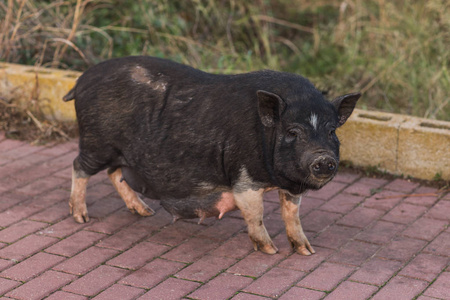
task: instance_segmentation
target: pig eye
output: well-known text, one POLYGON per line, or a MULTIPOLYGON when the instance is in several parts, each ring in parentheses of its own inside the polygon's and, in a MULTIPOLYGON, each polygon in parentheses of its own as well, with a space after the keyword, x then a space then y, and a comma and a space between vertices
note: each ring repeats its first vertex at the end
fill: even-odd
POLYGON ((293 137, 297 137, 298 136, 298 132, 294 130, 289 130, 288 132, 288 136, 293 137))
POLYGON ((303 134, 302 130, 298 128, 293 128, 295 129, 289 129, 287 132, 287 136, 286 136, 289 141, 292 141, 299 137, 301 138, 303 135, 303 134))
POLYGON ((336 138, 336 136, 335 129, 332 129, 329 133, 329 138, 336 138))

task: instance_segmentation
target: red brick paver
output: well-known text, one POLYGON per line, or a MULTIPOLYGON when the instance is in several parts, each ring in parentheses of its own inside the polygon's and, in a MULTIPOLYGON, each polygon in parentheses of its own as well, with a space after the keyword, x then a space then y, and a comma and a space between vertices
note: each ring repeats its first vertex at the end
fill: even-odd
POLYGON ((413 238, 421 239, 429 241, 433 240, 438 234, 448 226, 448 222, 440 220, 433 219, 422 217, 416 221, 403 232, 403 235, 413 238))
POLYGON ((426 247, 424 251, 429 253, 450 257, 450 250, 449 252, 450 246, 450 232, 443 232, 431 242, 428 247, 426 247))
POLYGON ((377 245, 367 243, 358 241, 351 241, 340 249, 341 250, 328 260, 333 262, 357 266, 361 264, 365 261, 370 257, 374 255, 379 248, 379 246, 377 245))
POLYGON ((304 277, 306 273, 298 271, 286 269, 275 267, 266 273, 243 290, 252 293, 264 295, 270 297, 277 297, 281 295, 283 291, 287 290, 289 288, 296 282, 300 280, 300 278, 304 277))
POLYGON ((128 273, 128 271, 121 269, 103 265, 101 265, 96 269, 88 273, 84 276, 71 283, 71 284, 63 288, 62 290, 82 295, 92 296, 97 294, 124 276, 128 273))
POLYGON ((228 269, 227 272, 235 274, 255 277, 259 277, 276 264, 283 260, 284 256, 281 254, 276 254, 268 256, 263 253, 258 251, 259 252, 254 252, 249 255, 228 269))
POLYGON ((20 281, 26 281, 47 270, 58 263, 64 260, 64 258, 60 256, 44 253, 41 252, 18 264, 0 273, 0 276, 3 277, 20 281))
POLYGON ((329 257, 335 251, 325 248, 315 247, 316 254, 309 256, 303 256, 299 254, 294 253, 286 259, 279 263, 279 267, 307 272, 311 272, 313 270, 329 257))
POLYGON ((318 300, 323 298, 326 294, 325 292, 322 292, 314 290, 296 287, 293 287, 279 299, 282 300, 318 300))
POLYGON ((0 295, 4 295, 7 292, 13 289, 21 284, 21 283, 17 281, 0 278, 0 295))
POLYGON ((75 141, 57 145, 33 146, 23 142, 9 140, 0 132, 0 260, 0 299, 66 299, 70 300, 95 299, 235 299, 239 300, 290 299, 449 299, 450 291, 450 193, 441 195, 437 189, 404 179, 386 179, 370 178, 346 171, 339 173, 333 181, 321 190, 309 192, 302 200, 300 215, 305 232, 317 253, 311 256, 302 256, 292 251, 286 237, 276 192, 266 193, 264 221, 270 235, 280 252, 272 256, 255 251, 246 231, 246 226, 239 211, 229 213, 221 220, 208 219, 199 226, 196 220, 181 220, 173 224, 171 216, 156 201, 144 199, 156 212, 155 216, 144 218, 129 212, 104 173, 92 177, 87 190, 87 203, 91 221, 86 224, 75 223, 69 213, 68 204, 71 182, 71 163, 77 154, 75 141))
POLYGON ((146 292, 144 291, 146 290, 133 287, 122 285, 116 284, 107 289, 94 298, 92 299, 99 300, 105 300, 116 299, 127 300, 136 299, 136 297, 146 292))
POLYGON ((12 243, 18 240, 23 237, 35 232, 47 226, 48 225, 44 223, 24 220, 10 226, 7 228, 0 231, 0 241, 7 243, 12 243))
POLYGON ((47 298, 45 299, 48 300, 62 300, 60 299, 69 300, 85 300, 89 299, 88 297, 75 294, 62 291, 57 291, 47 298))
POLYGON ((94 246, 74 256, 58 265, 53 268, 55 270, 61 271, 78 275, 82 275, 96 267, 98 265, 104 262, 110 258, 118 254, 118 252, 114 250, 101 248, 94 246))
POLYGON ((349 281, 345 281, 338 287, 328 296, 324 299, 331 300, 354 300, 367 299, 379 289, 374 286, 353 282, 349 281))
POLYGON ((62 287, 71 281, 76 279, 76 276, 74 275, 58 272, 50 270, 46 272, 40 276, 33 279, 27 282, 21 286, 5 294, 6 296, 17 299, 41 299, 62 287))
POLYGON ((169 300, 174 299, 172 300, 180 299, 200 286, 200 283, 172 278, 169 278, 163 282, 138 299, 141 300, 165 299, 169 300))
POLYGON ((334 249, 338 249, 346 243, 351 238, 356 235, 360 231, 356 228, 344 226, 334 225, 327 229, 314 239, 313 244, 315 246, 319 246, 334 249))
POLYGON ((397 276, 387 283, 373 298, 375 300, 407 300, 414 299, 418 295, 426 288, 428 284, 427 282, 400 276, 397 276))
POLYGON ((215 300, 226 299, 230 298, 233 294, 251 284, 254 281, 250 278, 241 276, 227 273, 223 273, 221 274, 192 293, 188 296, 197 299, 208 299, 215 300))
POLYGON ((10 245, 0 249, 0 258, 9 259, 16 261, 19 261, 46 248, 50 246, 58 241, 58 239, 50 237, 40 236, 32 234, 10 245))
POLYGON ((107 264, 123 268, 132 269, 137 269, 158 256, 169 249, 171 249, 167 246, 148 242, 144 242, 138 244, 119 255, 108 261, 107 264))
POLYGON ((444 257, 426 254, 420 254, 414 258, 399 274, 405 276, 423 280, 431 281, 435 279, 438 274, 448 265, 449 259, 444 257))
POLYGON ((216 275, 223 270, 225 270, 235 263, 236 263, 236 260, 231 258, 221 257, 206 255, 191 265, 185 268, 174 276, 178 278, 183 278, 189 280, 196 281, 205 282, 216 275))
POLYGON ((315 270, 298 283, 299 286, 323 291, 331 291, 335 287, 342 281, 350 274, 355 270, 353 267, 337 264, 325 262, 315 270))
POLYGON ((356 281, 380 286, 387 282, 401 267, 403 265, 401 262, 390 260, 386 260, 378 258, 372 258, 372 259, 363 264, 360 269, 353 274, 349 279, 356 281))
POLYGON ((149 289, 153 287, 172 274, 185 267, 185 264, 177 262, 160 259, 156 259, 141 268, 128 276, 122 279, 120 283, 137 287, 149 289))
POLYGON ((426 245, 426 242, 421 240, 413 239, 405 237, 398 237, 393 239, 391 243, 389 244, 383 249, 378 253, 378 256, 389 259, 397 260, 402 261, 407 261, 415 255, 422 248, 426 245))
POLYGON ((444 299, 448 299, 450 294, 450 272, 443 272, 437 279, 425 292, 424 295, 426 295, 432 297, 444 299))
POLYGON ((267 300, 272 298, 270 298, 253 294, 251 294, 242 292, 232 298, 234 300, 267 300))
POLYGON ((60 255, 70 257, 76 254, 92 245, 96 242, 107 236, 99 233, 84 231, 80 231, 61 241, 50 247, 45 250, 46 252, 60 255))

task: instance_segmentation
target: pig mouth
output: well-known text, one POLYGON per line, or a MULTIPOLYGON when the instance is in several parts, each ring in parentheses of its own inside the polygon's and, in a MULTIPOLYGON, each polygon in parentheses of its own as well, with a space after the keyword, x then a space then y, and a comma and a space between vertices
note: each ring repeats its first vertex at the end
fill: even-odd
POLYGON ((318 178, 313 175, 313 174, 310 173, 301 179, 298 178, 294 180, 292 178, 284 177, 284 179, 293 184, 296 186, 294 194, 300 194, 307 190, 318 190, 328 183, 330 181, 333 179, 335 174, 332 175, 327 178, 318 178))
POLYGON ((308 186, 312 189, 316 190, 320 189, 333 179, 336 173, 333 174, 326 178, 319 178, 311 174, 308 176, 306 182, 308 186))
POLYGON ((308 172, 308 174, 300 183, 305 189, 318 190, 320 189, 332 180, 335 176, 337 172, 336 171, 325 177, 323 176, 315 176, 312 172, 308 172))

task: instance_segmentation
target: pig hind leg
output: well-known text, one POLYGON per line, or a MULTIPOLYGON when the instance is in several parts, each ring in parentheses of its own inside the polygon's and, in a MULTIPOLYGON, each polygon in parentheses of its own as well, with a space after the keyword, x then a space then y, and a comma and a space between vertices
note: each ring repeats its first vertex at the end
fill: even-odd
POLYGON ((108 171, 108 175, 113 185, 125 203, 128 209, 133 213, 137 212, 140 216, 150 216, 154 214, 154 211, 144 203, 136 193, 126 182, 125 180, 122 180, 122 169, 120 168, 115 169, 111 167, 108 171))
POLYGON ((88 213, 86 203, 86 190, 88 181, 90 177, 86 172, 82 170, 80 162, 79 163, 80 157, 79 155, 73 162, 72 175, 72 182, 71 193, 69 202, 70 214, 72 214, 75 221, 79 223, 84 223, 89 221, 88 213))
POLYGON ((94 152, 87 150, 81 140, 80 143, 80 152, 73 162, 72 177, 72 186, 70 200, 69 202, 70 212, 73 216, 74 220, 79 223, 87 223, 89 220, 86 202, 86 190, 89 178, 100 171, 106 169, 111 161, 111 156, 112 158, 114 153, 111 149, 108 153, 106 148, 102 149, 101 152, 94 152))

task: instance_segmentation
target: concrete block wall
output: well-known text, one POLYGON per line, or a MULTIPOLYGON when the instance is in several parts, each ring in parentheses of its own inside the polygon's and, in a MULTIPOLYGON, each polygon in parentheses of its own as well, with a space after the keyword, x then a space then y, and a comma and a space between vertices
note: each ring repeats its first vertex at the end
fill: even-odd
POLYGON ((356 109, 343 128, 338 129, 337 134, 341 141, 341 159, 350 161, 357 166, 374 166, 389 173, 430 180, 437 178, 450 180, 450 122, 426 119, 403 115, 361 110, 356 109))
MULTIPOLYGON (((338 129, 337 133, 341 141, 341 159, 351 161, 354 165, 366 167, 373 166, 390 173, 424 179, 431 179, 438 177, 450 181, 450 122, 432 120, 419 118, 403 115, 361 110, 357 108, 345 125, 338 129)), ((62 121, 75 121, 74 102, 63 102, 62 97, 73 87, 76 79, 82 74, 79 72, 67 71, 4 63, 0 63, 0 95, 7 99, 12 97, 18 100, 23 105, 35 104, 46 114, 47 118, 62 121)))
POLYGON ((399 129, 397 168, 396 172, 403 174, 420 174, 416 177, 425 178, 440 177, 446 179, 450 179, 450 122, 446 122, 416 118, 408 118, 401 125, 399 129))
POLYGON ((7 99, 15 99, 22 105, 27 107, 36 106, 45 114, 48 119, 63 121, 73 121, 76 117, 73 102, 67 103, 63 102, 62 97, 74 86, 75 80, 82 74, 79 72, 67 71, 56 69, 44 68, 40 68, 15 64, 0 63, 0 95, 7 99))

